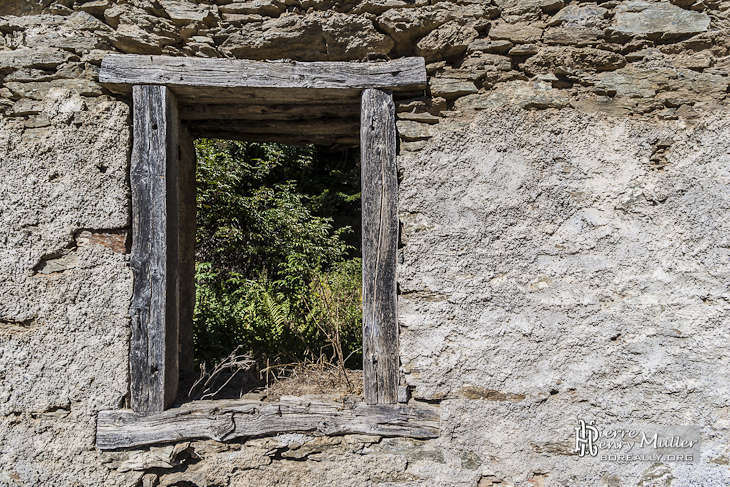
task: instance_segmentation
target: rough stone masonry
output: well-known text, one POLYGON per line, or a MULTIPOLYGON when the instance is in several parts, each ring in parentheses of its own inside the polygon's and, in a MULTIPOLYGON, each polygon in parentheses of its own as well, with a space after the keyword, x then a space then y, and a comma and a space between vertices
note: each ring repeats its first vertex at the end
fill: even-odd
POLYGON ((0 0, 0 486, 306 486, 707 486, 730 486, 730 113, 727 106, 730 64, 730 1, 427 0, 0 0), (124 407, 129 388, 128 367, 132 274, 129 268, 130 200, 128 180, 131 140, 130 99, 109 92, 98 83, 99 65, 106 53, 161 54, 173 56, 368 62, 411 56, 425 57, 430 82, 422 97, 398 101, 401 244, 398 269, 401 379, 414 400, 440 405, 441 427, 438 439, 420 440, 359 435, 313 437, 295 433, 236 442, 197 441, 107 452, 94 447, 97 411, 124 407), (702 435, 700 462, 607 462, 574 453, 574 430, 579 417, 605 424, 695 425, 702 435))

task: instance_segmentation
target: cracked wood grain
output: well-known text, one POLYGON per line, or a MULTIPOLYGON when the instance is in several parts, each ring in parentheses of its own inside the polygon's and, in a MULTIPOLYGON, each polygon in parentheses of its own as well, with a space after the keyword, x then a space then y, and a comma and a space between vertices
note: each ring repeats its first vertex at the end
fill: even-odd
POLYGON ((178 382, 178 304, 177 300, 178 258, 178 121, 175 98, 169 89, 163 86, 135 86, 133 90, 134 136, 130 173, 130 181, 132 196, 133 241, 130 261, 134 277, 133 296, 130 311, 132 318, 132 332, 130 348, 130 389, 132 410, 142 413, 159 412, 172 405, 176 399, 178 382))
POLYGON ((399 356, 397 319, 396 312, 396 259, 398 230, 395 109, 391 92, 375 89, 365 89, 362 94, 361 117, 361 133, 362 221, 363 227, 362 248, 363 270, 363 361, 365 402, 369 404, 391 404, 396 402, 397 396, 399 356))
POLYGON ((363 63, 341 62, 305 62, 255 61, 249 60, 192 58, 120 54, 109 54, 104 57, 99 75, 100 83, 113 91, 128 93, 132 85, 142 84, 153 85, 164 85, 172 88, 181 103, 197 102, 229 104, 237 100, 256 103, 256 100, 277 99, 289 104, 293 100, 319 102, 325 97, 357 97, 361 89, 369 88, 389 89, 398 92, 409 92, 426 89, 426 72, 423 58, 413 57, 384 62, 363 63))
POLYGON ((211 439, 222 441, 238 438, 272 435, 284 432, 298 432, 320 435, 362 434, 422 438, 433 438, 439 435, 439 408, 425 404, 393 405, 368 405, 362 402, 340 403, 324 397, 299 397, 283 396, 279 402, 271 403, 249 400, 197 401, 156 414, 146 415, 127 410, 103 411, 99 413, 96 440, 98 449, 125 448, 159 443, 200 439, 211 439))

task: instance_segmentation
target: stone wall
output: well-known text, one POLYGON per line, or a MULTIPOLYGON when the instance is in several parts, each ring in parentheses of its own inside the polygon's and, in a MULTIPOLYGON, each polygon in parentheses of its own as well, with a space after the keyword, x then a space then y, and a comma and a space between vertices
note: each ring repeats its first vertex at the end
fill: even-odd
POLYGON ((730 112, 727 108, 730 2, 710 0, 570 2, 559 0, 436 1, 418 0, 268 0, 203 2, 130 0, 0 0, 0 329, 0 485, 200 485, 547 486, 551 485, 676 486, 730 484, 730 336, 729 321, 730 112), (204 441, 114 452, 96 451, 94 433, 97 411, 124 407, 128 390, 129 305, 133 283, 129 266, 129 100, 110 93, 97 83, 102 56, 109 52, 260 59, 368 61, 417 55, 427 59, 430 86, 422 98, 398 102, 401 242, 399 271, 402 381, 416 400, 441 405, 441 437, 429 441, 356 435, 314 438, 297 434, 228 443, 204 441), (693 424, 702 428, 702 462, 695 465, 672 463, 606 463, 573 454, 572 434, 578 417, 609 423, 693 424))

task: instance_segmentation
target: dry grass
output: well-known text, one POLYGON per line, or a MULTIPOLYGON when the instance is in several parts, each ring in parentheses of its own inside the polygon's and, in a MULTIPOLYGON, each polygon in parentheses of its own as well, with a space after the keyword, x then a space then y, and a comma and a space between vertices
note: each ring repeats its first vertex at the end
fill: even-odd
POLYGON ((240 354, 238 348, 224 360, 212 367, 201 366, 198 378, 188 388, 187 400, 224 399, 236 399, 244 397, 268 401, 278 401, 281 396, 327 395, 336 399, 352 396, 361 396, 363 392, 363 377, 362 370, 346 369, 342 366, 331 363, 322 356, 318 362, 304 362, 280 365, 269 365, 263 368, 247 354, 240 354))
POLYGON ((297 364, 279 377, 270 382, 264 390, 267 401, 278 401, 281 396, 288 395, 296 396, 313 395, 330 395, 338 398, 346 396, 361 396, 363 392, 363 377, 362 370, 343 370, 338 366, 326 363, 311 363, 309 364, 297 364))

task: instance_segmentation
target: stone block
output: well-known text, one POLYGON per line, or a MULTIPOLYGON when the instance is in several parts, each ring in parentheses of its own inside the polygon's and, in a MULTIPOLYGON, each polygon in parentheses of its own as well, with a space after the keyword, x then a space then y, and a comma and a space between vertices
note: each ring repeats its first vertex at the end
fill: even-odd
POLYGON ((520 81, 519 80, 500 84, 492 91, 468 96, 458 99, 453 106, 458 110, 479 110, 508 105, 515 105, 525 108, 562 108, 569 105, 569 97, 565 92, 553 88, 549 83, 520 81))
POLYGON ((588 4, 571 4, 562 9, 556 14, 552 18, 549 22, 549 26, 559 25, 563 23, 575 24, 585 26, 595 26, 599 24, 605 19, 608 14, 608 9, 596 5, 588 4))
POLYGON ((471 52, 478 51, 495 54, 503 54, 509 51, 513 47, 512 43, 506 40, 478 39, 469 44, 466 51, 471 52))
POLYGON ((327 59, 331 61, 356 60, 363 59, 369 55, 386 55, 391 51, 395 44, 392 38, 377 31, 371 20, 358 16, 342 14, 333 14, 321 20, 323 38, 326 44, 327 54, 327 59))
POLYGON ((211 27, 216 25, 218 18, 217 13, 218 7, 177 0, 159 0, 162 6, 169 17, 178 26, 183 26, 195 22, 200 22, 211 27))
POLYGON ((430 5, 428 0, 419 0, 412 2, 407 2, 403 0, 366 0, 357 4, 350 13, 357 14, 369 13, 379 15, 388 10, 398 8, 412 8, 430 5))
POLYGON ((416 54, 425 58, 426 62, 432 62, 442 60, 450 60, 463 54, 471 43, 478 37, 479 33, 475 30, 471 24, 462 20, 449 22, 436 29, 418 42, 416 46, 416 54))
POLYGON ((621 54, 598 49, 588 48, 554 47, 544 47, 539 53, 526 61, 523 70, 530 75, 553 73, 557 75, 575 75, 581 73, 592 73, 598 71, 613 71, 626 65, 626 60, 621 54))
POLYGON ((395 42, 395 52, 398 56, 404 53, 412 52, 415 40, 428 34, 438 27, 453 19, 453 17, 449 11, 443 8, 437 8, 433 6, 425 7, 387 10, 376 21, 379 29, 389 35, 395 42))
POLYGON ((220 12, 228 14, 246 14, 248 15, 255 14, 272 17, 276 17, 286 10, 286 3, 282 0, 250 0, 250 1, 230 3, 222 6, 219 8, 220 12))
POLYGON ((548 27, 543 34, 543 42, 549 45, 560 45, 580 47, 589 46, 598 46, 602 41, 604 31, 600 29, 580 26, 573 24, 564 24, 559 27, 548 27))
POLYGON ((432 96, 437 97, 442 97, 447 100, 451 100, 467 94, 476 93, 478 90, 473 82, 456 79, 442 78, 431 78, 429 81, 429 89, 432 96))
POLYGON ((667 86, 671 78, 677 75, 671 71, 664 69, 645 69, 628 66, 623 69, 598 75, 599 81, 595 87, 602 89, 607 94, 611 96, 615 95, 632 98, 652 97, 661 89, 667 86))
POLYGON ((539 9, 543 12, 548 13, 554 13, 561 9, 564 5, 564 0, 496 0, 496 4, 508 15, 517 15, 528 12, 533 9, 539 9))
POLYGON ((65 62, 78 59, 75 55, 68 52, 56 49, 36 49, 22 48, 8 51, 0 51, 0 72, 9 72, 15 69, 26 68, 53 69, 65 62))
POLYGON ((17 116, 34 115, 38 114, 43 110, 44 106, 41 102, 28 99, 20 99, 14 104, 8 114, 12 116, 17 116))
POLYGON ((528 23, 522 23, 512 24, 503 23, 493 26, 489 33, 489 38, 496 40, 506 40, 518 44, 525 44, 538 42, 542 38, 543 29, 532 24, 528 23))
POLYGON ((412 141, 426 139, 432 137, 432 125, 427 123, 422 123, 410 120, 405 120, 401 119, 396 121, 396 125, 399 137, 406 141, 412 141))
POLYGON ((616 33, 631 36, 646 36, 652 39, 669 39, 701 33, 708 30, 710 23, 710 17, 703 12, 691 11, 663 2, 653 3, 641 1, 630 1, 617 6, 613 25, 610 29, 616 33))
POLYGON ((537 45, 533 44, 521 44, 516 46, 509 50, 508 55, 511 56, 531 56, 538 53, 539 49, 537 45))
POLYGON ((27 98, 33 100, 42 100, 51 88, 51 82, 29 82, 25 83, 15 82, 8 82, 4 84, 15 96, 22 98, 27 98))
POLYGON ((287 58, 302 61, 319 61, 328 59, 327 48, 319 20, 313 17, 308 17, 292 15, 284 15, 278 18, 267 20, 260 24, 247 24, 239 31, 230 36, 220 47, 221 52, 238 58, 255 59, 272 59, 287 58))

